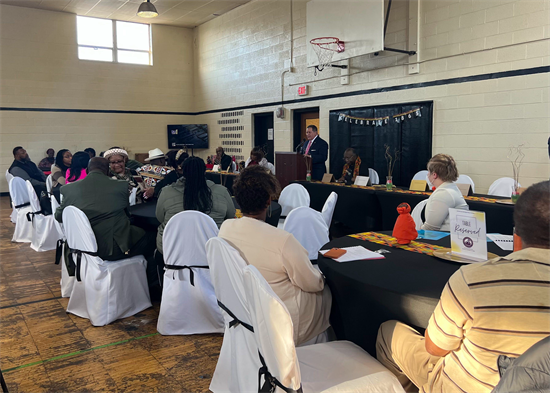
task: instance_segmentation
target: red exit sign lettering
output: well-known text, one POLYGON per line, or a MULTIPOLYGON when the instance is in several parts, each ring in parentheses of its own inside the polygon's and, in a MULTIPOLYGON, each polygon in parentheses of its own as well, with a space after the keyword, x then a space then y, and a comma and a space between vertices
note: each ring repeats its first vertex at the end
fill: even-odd
POLYGON ((303 85, 298 87, 298 95, 300 96, 307 95, 308 93, 308 87, 307 85, 303 85))

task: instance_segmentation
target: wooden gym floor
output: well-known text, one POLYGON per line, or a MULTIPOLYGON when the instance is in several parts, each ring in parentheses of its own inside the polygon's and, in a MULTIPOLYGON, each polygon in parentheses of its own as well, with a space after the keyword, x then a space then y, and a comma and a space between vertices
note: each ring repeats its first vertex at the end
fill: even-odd
POLYGON ((55 251, 37 253, 31 249, 28 243, 11 243, 14 226, 9 219, 10 210, 8 197, 0 197, 0 367, 10 393, 23 392, 72 392, 105 391, 128 392, 207 392, 219 353, 222 341, 222 335, 162 336, 157 333, 156 326, 160 302, 154 303, 153 307, 133 316, 102 327, 93 327, 88 320, 65 313, 68 298, 60 298, 60 266, 54 264, 55 251))

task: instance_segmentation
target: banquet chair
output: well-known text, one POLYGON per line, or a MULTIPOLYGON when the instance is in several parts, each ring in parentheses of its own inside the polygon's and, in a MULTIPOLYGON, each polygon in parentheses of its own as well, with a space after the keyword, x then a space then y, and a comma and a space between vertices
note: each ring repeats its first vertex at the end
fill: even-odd
POLYGON ((456 182, 454 183, 465 184, 469 184, 471 185, 472 193, 475 193, 475 185, 473 180, 467 175, 459 175, 459 176, 456 182))
POLYGON ((55 224, 55 219, 53 214, 48 215, 44 215, 41 209, 40 203, 32 184, 27 179, 26 184, 31 208, 31 212, 28 212, 26 216, 27 220, 30 221, 33 229, 32 231, 31 248, 36 251, 40 252, 45 251, 55 250, 57 245, 57 241, 63 237, 63 234, 59 232, 55 224))
MULTIPOLYGON (((12 208, 12 213, 10 214, 10 218, 11 222, 15 224, 17 219, 17 212, 15 208, 15 205, 11 199, 11 195, 10 197, 10 201, 12 208)), ((6 170, 6 174, 5 175, 8 186, 9 186, 10 181, 15 177, 10 173, 9 174, 9 170, 6 170)))
POLYGON ((63 223, 71 258, 75 263, 75 277, 74 286, 67 307, 67 312, 89 320, 93 326, 104 326, 118 319, 128 317, 152 306, 150 299, 146 275, 146 259, 141 255, 117 261, 104 261, 97 256, 97 242, 88 219, 82 211, 73 206, 68 206, 62 211, 63 223))
MULTIPOLYGON (((66 241, 66 238, 64 232, 63 225, 56 220, 54 220, 55 228, 56 226, 58 232, 62 234, 62 238, 57 241, 56 253, 56 257, 55 264, 61 264, 61 279, 60 284, 62 297, 70 297, 74 284, 75 277, 69 275, 65 261, 64 257, 65 257, 64 245, 66 241)), ((60 206, 55 197, 50 198, 52 209, 53 215, 59 206, 60 206)))
POLYGON ((31 243, 33 231, 32 223, 28 221, 26 217, 27 213, 32 212, 32 208, 30 204, 29 194, 27 188, 25 180, 19 177, 13 177, 9 183, 9 191, 16 214, 15 230, 12 238, 12 242, 16 242, 31 243))
POLYGON ((237 172, 237 166, 235 161, 232 161, 231 164, 231 172, 233 173, 237 172))
POLYGON ((53 179, 51 174, 47 176, 45 184, 46 184, 46 189, 48 194, 51 195, 53 186, 53 179))
POLYGON ((136 200, 137 188, 135 187, 133 187, 129 197, 129 205, 132 206, 136 205, 136 200))
MULTIPOLYGON (((497 196, 507 197, 511 197, 513 190, 514 190, 515 182, 513 178, 505 177, 497 179, 495 182, 493 182, 489 188, 488 195, 497 196)), ((518 182, 517 187, 522 187, 518 182)))
POLYGON ((285 187, 281 192, 278 202, 281 206, 282 210, 281 212, 281 216, 278 227, 282 229, 285 218, 294 208, 305 206, 308 207, 310 206, 310 196, 306 188, 300 184, 294 183, 285 187))
POLYGON ((329 242, 329 229, 322 214, 308 207, 300 207, 291 211, 284 223, 284 230, 292 234, 298 241, 308 252, 310 260, 317 260, 319 251, 325 244, 329 242))
POLYGON ((379 184, 379 176, 376 170, 372 169, 373 168, 368 168, 369 174, 370 183, 374 185, 375 184, 379 184))
POLYGON ((223 310, 224 326, 224 336, 216 367, 209 388, 213 393, 228 392, 256 392, 258 388, 257 372, 261 366, 253 333, 246 327, 250 325, 250 319, 247 300, 244 293, 243 271, 247 264, 238 251, 221 238, 213 237, 206 244, 206 251, 211 277, 218 303, 223 310), (236 319, 240 323, 233 323, 236 319))
MULTIPOLYGON (((245 268, 243 273, 245 294, 248 302, 250 318, 254 337, 258 351, 252 356, 259 357, 262 366, 259 370, 259 385, 270 386, 274 384, 294 391, 313 392, 378 392, 383 393, 404 391, 396 376, 358 346, 348 341, 336 341, 295 348, 293 338, 293 324, 287 308, 260 273, 254 266, 250 265, 245 268)), ((251 368, 250 373, 255 374, 255 370, 251 368)))
POLYGON ((333 191, 326 200, 322 209, 321 213, 326 223, 328 228, 330 228, 332 220, 333 215, 338 198, 338 194, 337 193, 333 191))
POLYGON ((272 163, 268 162, 268 167, 272 175, 275 175, 275 167, 272 163))
POLYGON ((427 179, 429 172, 426 170, 422 170, 418 172, 413 176, 412 180, 422 180, 427 181, 427 179))
POLYGON ((427 199, 420 201, 414 208, 411 213, 411 215, 415 223, 415 227, 417 231, 420 230, 423 223, 421 215, 428 201, 428 199, 427 199))
POLYGON ((223 316, 218 305, 211 280, 205 246, 209 239, 218 235, 218 227, 212 218, 200 211, 183 211, 173 216, 167 224, 163 234, 163 245, 165 268, 162 292, 162 297, 157 326, 157 330, 164 335, 182 335, 216 333, 223 333, 224 329, 223 316))

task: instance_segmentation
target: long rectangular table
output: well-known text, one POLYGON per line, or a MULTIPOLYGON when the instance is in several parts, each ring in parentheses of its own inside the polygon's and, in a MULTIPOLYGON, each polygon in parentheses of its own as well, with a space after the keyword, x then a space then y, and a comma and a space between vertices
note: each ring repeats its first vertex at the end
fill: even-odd
MULTIPOLYGON (((333 191, 339 195, 332 221, 341 223, 356 232, 377 231, 385 231, 392 230, 398 215, 396 208, 401 203, 406 202, 413 208, 421 201, 429 197, 429 193, 408 193, 393 191, 388 192, 384 189, 374 189, 366 187, 346 186, 340 184, 302 181, 296 181, 308 190, 310 197, 310 207, 316 210, 321 211, 326 199, 333 191)), ((514 206, 492 202, 491 200, 504 198, 482 195, 465 198, 470 210, 486 212, 487 233, 513 234, 513 216, 514 206)))

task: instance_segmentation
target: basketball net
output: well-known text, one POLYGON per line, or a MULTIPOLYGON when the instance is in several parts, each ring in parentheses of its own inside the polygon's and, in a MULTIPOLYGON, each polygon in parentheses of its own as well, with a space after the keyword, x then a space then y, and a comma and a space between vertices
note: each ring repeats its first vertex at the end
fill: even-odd
POLYGON ((317 73, 317 71, 323 71, 324 68, 328 67, 332 67, 332 59, 335 53, 339 53, 344 51, 345 47, 344 43, 335 37, 321 37, 310 40, 310 44, 312 45, 315 52, 318 58, 319 64, 315 68, 315 76, 317 73))

